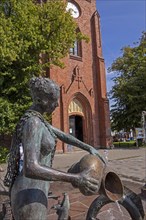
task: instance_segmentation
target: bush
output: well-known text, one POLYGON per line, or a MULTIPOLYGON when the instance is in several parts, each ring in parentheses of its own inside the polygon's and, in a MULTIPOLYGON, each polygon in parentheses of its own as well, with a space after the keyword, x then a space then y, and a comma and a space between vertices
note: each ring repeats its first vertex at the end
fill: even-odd
POLYGON ((8 157, 9 150, 8 149, 4 147, 0 147, 0 164, 7 162, 6 161, 7 155, 8 157))
POLYGON ((114 147, 120 148, 118 147, 125 148, 129 148, 136 147, 136 141, 131 141, 127 142, 116 142, 112 143, 114 144, 114 147))

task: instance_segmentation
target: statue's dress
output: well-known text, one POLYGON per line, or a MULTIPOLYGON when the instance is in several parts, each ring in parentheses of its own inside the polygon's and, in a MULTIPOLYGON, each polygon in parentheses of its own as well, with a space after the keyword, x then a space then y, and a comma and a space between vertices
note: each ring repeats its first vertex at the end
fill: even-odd
MULTIPOLYGON (((16 175, 11 177, 12 181, 10 187, 10 195, 12 211, 15 220, 46 220, 47 218, 48 197, 49 185, 49 181, 40 180, 35 178, 33 180, 33 173, 31 179, 25 176, 22 168, 21 172, 10 170, 16 175)), ((16 130, 21 130, 21 134, 17 135, 17 141, 12 142, 14 146, 14 142, 17 146, 17 153, 19 153, 18 148, 18 142, 22 141, 23 145, 25 149, 25 141, 23 137, 24 129, 28 129, 29 123, 33 123, 36 119, 38 124, 40 123, 38 127, 42 129, 37 131, 38 135, 41 140, 38 140, 41 146, 39 146, 39 165, 47 167, 51 167, 55 151, 56 145, 56 138, 49 125, 43 118, 38 112, 38 114, 33 111, 29 111, 22 117, 21 122, 16 128, 16 130), (39 135, 40 131, 42 135, 39 135), (20 128, 22 129, 17 129, 20 128)), ((19 169, 19 158, 18 160, 15 169, 19 169)), ((27 152, 24 148, 24 159, 25 160, 27 152)), ((32 150, 35 143, 30 143, 32 150)), ((15 151, 13 146, 11 148, 11 153, 15 151)), ((10 172, 9 175, 7 173, 6 177, 10 176, 10 172)), ((18 156, 15 155, 15 158, 18 158, 18 156)), ((7 181, 7 178, 4 179, 7 181)), ((31 128, 30 130, 29 132, 31 132, 31 128)), ((16 160, 15 163, 16 165, 16 160)))

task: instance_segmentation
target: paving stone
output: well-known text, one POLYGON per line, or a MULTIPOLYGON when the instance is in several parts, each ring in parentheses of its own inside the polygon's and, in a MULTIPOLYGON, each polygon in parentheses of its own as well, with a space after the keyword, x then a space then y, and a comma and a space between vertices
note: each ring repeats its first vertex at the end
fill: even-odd
MULTIPOLYGON (((146 214, 146 197, 143 197, 141 193, 142 186, 146 183, 146 162, 145 157, 146 153, 146 149, 126 150, 119 150, 113 149, 115 150, 109 150, 108 154, 109 160, 109 164, 113 170, 115 170, 120 176, 122 180, 124 185, 125 185, 137 194, 141 196, 144 209, 146 214)), ((70 200, 71 206, 70 212, 71 220, 85 220, 88 208, 92 202, 97 196, 87 197, 81 194, 79 190, 74 188, 70 183, 52 182, 50 190, 55 194, 62 196, 62 192, 67 192, 69 196, 70 200)), ((65 171, 74 163, 78 161, 82 156, 86 154, 85 152, 82 151, 74 153, 57 155, 56 154, 53 167, 65 171)), ((57 203, 57 201, 48 199, 49 206, 48 213, 48 220, 57 220, 57 216, 54 210, 49 210, 52 205, 57 203)), ((126 211, 124 209, 124 218, 116 206, 112 211, 115 215, 116 220, 128 220, 130 219, 127 215, 126 211)), ((1 205, 3 200, 7 199, 7 195, 4 195, 4 191, 2 192, 3 189, 1 187, 0 196, 0 212, 1 210, 1 205)), ((111 220, 108 211, 107 213, 107 217, 100 217, 100 220, 111 220)), ((99 150, 100 154, 104 156, 104 150, 99 150)), ((6 165, 2 166, 2 168, 6 169, 6 165)), ((5 172, 0 172, 1 175, 5 172)), ((105 206, 104 209, 108 209, 105 206)))
MULTIPOLYGON (((80 193, 77 189, 70 191, 71 187, 70 186, 69 187, 70 183, 65 183, 65 189, 68 194, 69 194, 70 198, 71 206, 69 214, 70 214, 71 218, 71 220, 86 220, 86 217, 88 209, 90 205, 95 198, 97 198, 97 194, 96 196, 85 196, 80 193)), ((117 205, 114 205, 114 207, 112 203, 112 205, 108 205, 103 207, 102 209, 103 213, 100 213, 99 219, 102 220, 129 220, 131 219, 127 211, 121 206, 120 205, 120 209, 119 209, 117 205), (121 214, 121 210, 119 210, 122 209, 122 213, 121 214)), ((123 184, 139 195, 141 194, 141 185, 139 185, 139 183, 124 181, 123 180, 123 184)), ((58 184, 56 185, 55 186, 56 183, 54 182, 51 187, 51 190, 54 191, 58 184)), ((55 217, 55 213, 53 217, 52 216, 52 212, 51 215, 47 215, 49 220, 49 216, 50 216, 50 220, 56 220, 55 217)), ((142 200, 145 211, 146 211, 146 202, 144 199, 142 200)))

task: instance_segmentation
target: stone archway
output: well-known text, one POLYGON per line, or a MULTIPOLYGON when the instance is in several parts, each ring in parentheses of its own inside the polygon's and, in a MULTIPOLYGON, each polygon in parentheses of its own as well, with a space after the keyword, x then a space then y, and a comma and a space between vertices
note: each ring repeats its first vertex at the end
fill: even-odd
POLYGON ((71 101, 70 101, 68 109, 68 116, 69 124, 68 122, 69 128, 69 133, 77 138, 82 141, 89 144, 93 145, 93 129, 92 118, 92 114, 90 104, 86 97, 80 93, 76 93, 78 94, 75 94, 71 101))

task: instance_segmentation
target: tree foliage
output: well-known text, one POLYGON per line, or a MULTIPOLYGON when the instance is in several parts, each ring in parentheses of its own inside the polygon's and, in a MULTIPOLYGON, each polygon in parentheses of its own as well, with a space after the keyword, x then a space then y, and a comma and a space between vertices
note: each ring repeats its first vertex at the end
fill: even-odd
POLYGON ((122 56, 118 58, 114 61, 108 71, 112 71, 116 73, 116 75, 113 79, 115 84, 110 92, 110 96, 112 100, 113 98, 114 103, 111 107, 112 129, 119 131, 119 130, 124 129, 127 131, 132 128, 133 129, 137 127, 141 126, 141 119, 142 111, 146 111, 146 33, 143 33, 140 41, 134 44, 133 47, 127 46, 122 49, 122 56))
POLYGON ((0 133, 11 133, 18 119, 31 103, 31 99, 29 95, 28 86, 28 81, 32 76, 45 75, 46 69, 51 67, 51 65, 55 65, 63 67, 64 65, 61 60, 68 52, 70 47, 72 47, 76 38, 87 38, 84 36, 76 33, 76 25, 71 16, 70 12, 66 12, 66 5, 63 0, 49 0, 45 3, 38 4, 37 1, 29 0, 1 0, 0 3, 0 95, 1 93, 0 102, 0 133))

